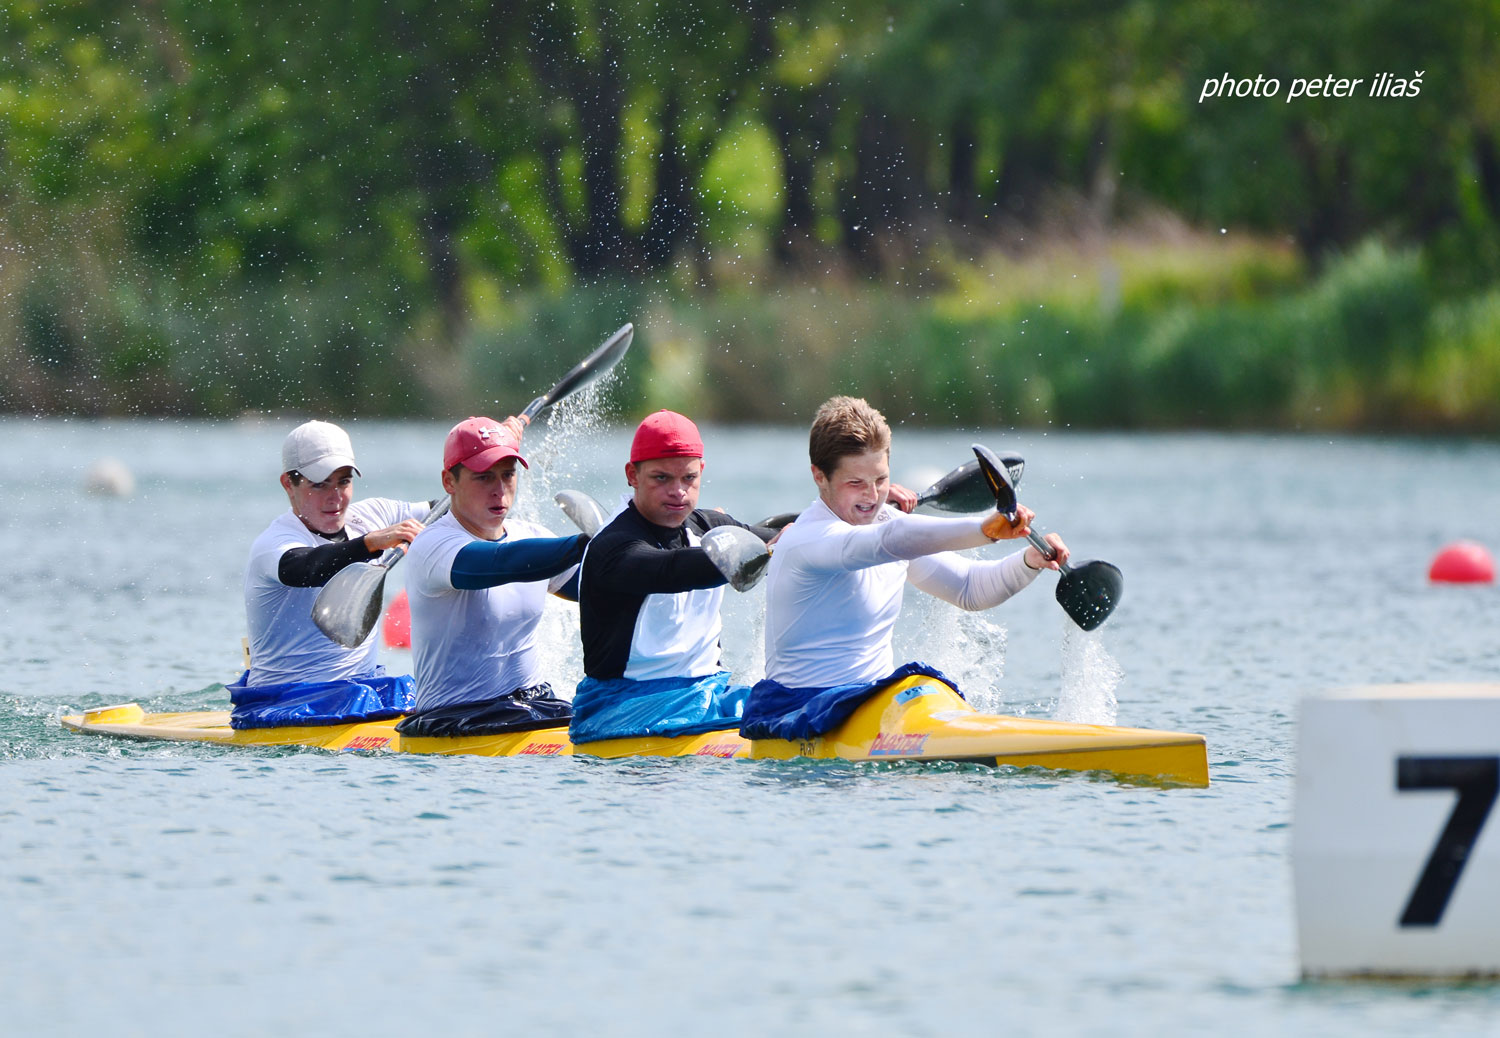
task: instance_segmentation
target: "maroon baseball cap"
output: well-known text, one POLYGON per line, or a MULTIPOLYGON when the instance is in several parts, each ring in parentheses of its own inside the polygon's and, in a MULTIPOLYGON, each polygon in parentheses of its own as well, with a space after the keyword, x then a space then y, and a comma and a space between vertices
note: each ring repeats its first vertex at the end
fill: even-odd
POLYGON ((702 458, 704 453, 702 440, 698 430, 693 422, 681 414, 663 409, 649 416, 640 423, 632 441, 630 460, 632 464, 647 460, 671 457, 689 457, 702 458))
POLYGON ((447 436, 444 448, 444 469, 450 469, 459 463, 474 472, 485 472, 503 459, 514 457, 524 466, 529 468, 511 433, 494 420, 483 417, 470 417, 454 427, 447 436))

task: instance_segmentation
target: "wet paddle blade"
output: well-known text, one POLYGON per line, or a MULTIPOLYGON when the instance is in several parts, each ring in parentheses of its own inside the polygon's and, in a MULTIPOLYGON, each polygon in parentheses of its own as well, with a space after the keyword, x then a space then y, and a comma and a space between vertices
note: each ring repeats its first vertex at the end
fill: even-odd
POLYGON ((1001 458, 984 445, 975 444, 970 446, 976 457, 976 464, 996 510, 1008 514, 1015 513, 1017 501, 1014 482, 1009 469, 1001 458))
MULTIPOLYGON (((918 507, 931 511, 967 514, 989 511, 995 505, 995 494, 977 458, 953 470, 918 495, 918 507)), ((1006 470, 1013 488, 1020 481, 1025 465, 1024 459, 1015 453, 995 455, 991 451, 991 457, 1006 470)))
POLYGON ((751 589, 762 578, 770 560, 770 553, 759 537, 741 527, 721 526, 709 530, 702 538, 701 545, 717 569, 725 576, 732 587, 741 592, 751 589))
POLYGON ((378 623, 382 606, 382 592, 388 569, 370 562, 361 562, 347 566, 332 577, 319 593, 313 607, 312 617, 317 627, 335 643, 351 649, 362 645, 378 623))
POLYGON ((613 369, 629 348, 633 339, 633 324, 626 324, 620 328, 592 353, 567 373, 547 394, 532 401, 522 412, 528 422, 540 412, 599 379, 613 369))
POLYGON ((1090 632, 1102 625, 1113 612, 1123 593, 1123 575, 1115 565, 1103 561, 1091 561, 1069 566, 1069 571, 1059 581, 1056 592, 1057 601, 1079 627, 1090 632))
MULTIPOLYGON (((918 495, 915 508, 929 512, 944 512, 958 514, 970 514, 989 511, 994 504, 994 495, 978 461, 974 460, 964 464, 946 474, 918 495)), ((996 457, 1008 473, 1013 485, 1019 481, 1025 465, 1024 459, 1017 454, 1009 453, 996 457)), ((765 518, 755 525, 780 530, 795 520, 799 514, 788 512, 765 518)))
POLYGON ((582 532, 591 538, 607 523, 608 517, 599 502, 587 494, 577 490, 565 489, 554 495, 554 500, 572 523, 582 532))

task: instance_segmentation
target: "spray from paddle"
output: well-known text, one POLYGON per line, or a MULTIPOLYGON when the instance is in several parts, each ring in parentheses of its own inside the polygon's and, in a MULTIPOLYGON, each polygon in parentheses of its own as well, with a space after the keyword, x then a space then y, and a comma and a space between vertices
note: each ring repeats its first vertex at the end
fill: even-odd
POLYGON ((591 455, 600 438, 609 428, 612 410, 609 404, 609 389, 618 376, 612 372, 553 407, 544 425, 530 427, 522 447, 530 467, 525 471, 525 485, 517 511, 518 516, 567 533, 565 526, 559 527, 560 516, 552 497, 559 490, 583 484, 583 457, 591 455))
POLYGON ((1099 634, 1084 631, 1070 624, 1065 630, 1062 648, 1062 690, 1054 716, 1055 720, 1100 725, 1115 725, 1117 714, 1116 691, 1123 677, 1122 669, 1106 648, 1099 634))
MULTIPOLYGON (((515 514, 519 518, 538 523, 560 536, 574 532, 553 501, 553 493, 582 483, 582 458, 608 427, 611 413, 608 390, 617 376, 611 372, 552 408, 545 425, 534 425, 528 430, 523 449, 530 467, 525 472, 515 514)), ((569 700, 583 675, 582 654, 577 605, 548 595, 536 636, 543 668, 556 696, 569 700)))

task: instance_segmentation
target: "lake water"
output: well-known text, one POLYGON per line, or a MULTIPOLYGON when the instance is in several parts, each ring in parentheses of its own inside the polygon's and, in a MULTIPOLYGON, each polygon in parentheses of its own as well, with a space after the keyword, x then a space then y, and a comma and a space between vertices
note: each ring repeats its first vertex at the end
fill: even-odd
MULTIPOLYGON (((440 1033, 949 1033, 1493 1034, 1500 1030, 1500 989, 1490 985, 1307 984, 1299 980, 1289 854, 1296 703, 1307 691, 1370 682, 1500 677, 1500 594, 1492 587, 1429 586, 1425 567, 1442 543, 1466 537, 1500 547, 1500 448, 1491 443, 1199 435, 1165 436, 898 429, 892 474, 915 489, 967 458, 970 441, 1021 450, 1028 462, 1020 497, 1081 556, 1112 560, 1126 573, 1124 604, 1095 636, 1071 634, 1046 576, 1017 600, 974 618, 909 600, 897 651, 953 672, 986 708, 1203 732, 1214 784, 1203 790, 1139 787, 1082 775, 970 767, 743 762, 444 759, 142 744, 70 735, 57 724, 62 712, 133 699, 154 710, 225 707, 221 683, 239 673, 242 569, 249 542, 286 503, 276 483, 280 440, 292 423, 97 422, 0 419, 0 485, 8 560, 0 601, 0 998, 8 1034, 385 1033, 430 1025, 440 1033), (138 483, 133 496, 106 499, 82 491, 85 470, 107 455, 126 463, 138 483)), ((751 520, 811 501, 803 430, 704 428, 709 454, 704 501, 751 520)), ((621 492, 628 433, 572 416, 531 436, 526 512, 565 532, 549 492, 570 485, 609 502, 621 492)), ((368 496, 435 497, 444 423, 351 424, 368 496)), ((757 676, 762 591, 730 596, 724 649, 736 671, 757 676)), ((554 684, 569 688, 580 672, 569 606, 552 614, 554 684)))

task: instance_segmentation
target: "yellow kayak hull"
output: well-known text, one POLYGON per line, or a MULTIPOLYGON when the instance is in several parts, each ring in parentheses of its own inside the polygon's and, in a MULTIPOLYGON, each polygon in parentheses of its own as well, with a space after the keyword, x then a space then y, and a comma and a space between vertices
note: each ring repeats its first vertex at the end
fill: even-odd
POLYGON ((747 740, 731 729, 687 736, 614 739, 574 746, 563 727, 497 735, 432 738, 404 737, 395 731, 396 720, 313 727, 231 729, 228 711, 148 714, 136 703, 99 708, 62 718, 62 725, 75 732, 153 740, 205 742, 237 746, 303 746, 334 750, 380 750, 411 753, 490 756, 701 757, 789 760, 795 758, 891 761, 950 761, 1108 773, 1121 777, 1192 786, 1209 785, 1205 741, 1197 734, 1050 721, 979 713, 946 685, 914 675, 863 702, 843 725, 827 735, 806 741, 747 740))

